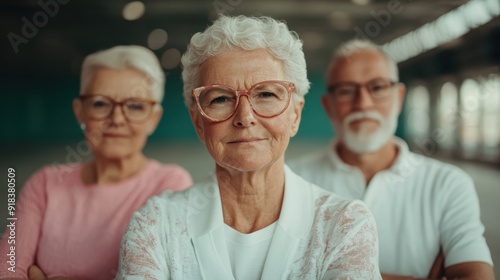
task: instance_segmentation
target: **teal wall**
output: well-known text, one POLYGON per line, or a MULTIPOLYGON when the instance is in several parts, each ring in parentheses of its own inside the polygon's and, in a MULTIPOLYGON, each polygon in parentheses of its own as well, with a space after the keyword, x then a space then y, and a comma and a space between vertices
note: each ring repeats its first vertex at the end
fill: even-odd
MULTIPOLYGON (((78 96, 79 86, 79 81, 77 77, 73 76, 59 79, 34 81, 30 80, 25 81, 21 79, 4 81, 1 95, 6 103, 4 103, 0 112, 1 127, 0 132, 0 142, 5 143, 28 143, 35 142, 40 143, 78 140, 83 137, 72 111, 72 100, 78 96)), ((170 140, 174 141, 191 140, 196 140, 196 135, 187 110, 183 103, 182 94, 182 83, 179 70, 167 74, 166 91, 163 103, 164 111, 163 117, 156 132, 151 136, 150 140, 170 140)), ((320 99, 325 87, 322 74, 312 73, 309 78, 311 82, 311 89, 306 98, 300 130, 295 139, 330 139, 333 134, 331 126, 321 106, 320 99)), ((402 125, 398 129, 398 135, 403 134, 402 125)))

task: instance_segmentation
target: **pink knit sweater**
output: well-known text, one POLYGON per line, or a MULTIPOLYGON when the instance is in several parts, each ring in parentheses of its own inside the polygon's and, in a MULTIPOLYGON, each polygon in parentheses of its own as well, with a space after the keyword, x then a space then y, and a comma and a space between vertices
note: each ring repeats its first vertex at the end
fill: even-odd
POLYGON ((182 190, 193 184, 190 175, 182 168, 176 165, 162 165, 155 161, 149 161, 146 167, 135 176, 115 184, 83 185, 81 178, 82 165, 70 166, 47 166, 33 175, 22 189, 16 205, 15 252, 15 273, 9 271, 8 254, 13 244, 7 244, 7 235, 10 231, 8 227, 0 243, 0 278, 27 278, 27 271, 32 264, 36 264, 46 273, 47 277, 65 276, 77 279, 113 279, 118 265, 120 244, 122 236, 134 211, 138 210, 150 197, 161 193, 166 190, 182 190))

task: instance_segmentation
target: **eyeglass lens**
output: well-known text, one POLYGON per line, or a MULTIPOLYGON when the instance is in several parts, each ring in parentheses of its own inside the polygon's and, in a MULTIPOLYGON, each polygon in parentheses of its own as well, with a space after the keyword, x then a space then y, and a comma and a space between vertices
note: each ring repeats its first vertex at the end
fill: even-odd
MULTIPOLYGON (((272 116, 281 112, 287 106, 289 97, 288 89, 284 85, 277 83, 264 83, 256 85, 252 88, 248 95, 254 111, 263 116, 272 116)), ((216 86, 205 90, 200 93, 199 98, 200 107, 207 116, 217 120, 226 118, 232 114, 236 109, 238 102, 238 95, 236 91, 228 87, 222 86, 216 86)))
POLYGON ((369 82, 365 84, 360 84, 348 82, 335 84, 332 88, 332 92, 337 99, 341 101, 346 101, 353 100, 357 95, 360 89, 364 86, 368 91, 373 98, 378 99, 386 97, 389 92, 390 94, 390 87, 394 85, 393 81, 382 79, 378 79, 369 82))
MULTIPOLYGON (((112 113, 112 109, 119 104, 110 99, 103 97, 95 96, 84 101, 84 107, 87 113, 92 117, 97 119, 106 118, 112 113)), ((122 111, 126 118, 133 121, 137 121, 144 120, 149 114, 153 105, 145 101, 138 99, 127 99, 122 102, 121 107, 122 111)))

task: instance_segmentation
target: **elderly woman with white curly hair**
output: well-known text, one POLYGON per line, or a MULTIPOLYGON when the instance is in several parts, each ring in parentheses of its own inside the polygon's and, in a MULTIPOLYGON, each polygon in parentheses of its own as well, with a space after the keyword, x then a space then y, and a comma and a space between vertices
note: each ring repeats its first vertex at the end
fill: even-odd
POLYGON ((149 200, 145 207, 135 213, 122 241, 118 279, 381 279, 378 267, 377 235, 374 220, 364 204, 358 201, 348 201, 308 183, 291 171, 284 163, 285 151, 290 140, 298 131, 304 97, 309 88, 302 45, 295 32, 290 32, 285 24, 268 17, 222 16, 203 32, 195 34, 182 58, 185 101, 198 135, 215 161, 215 173, 211 177, 183 192, 173 193, 167 192, 149 200))
POLYGON ((21 192, 16 214, 17 219, 15 245, 8 241, 6 234, 0 243, 0 279, 27 279, 29 273, 29 279, 113 279, 118 267, 120 242, 133 213, 143 205, 149 197, 159 194, 166 190, 183 190, 192 184, 191 176, 181 167, 176 165, 164 165, 154 160, 146 158, 142 151, 148 137, 156 128, 162 114, 161 100, 164 94, 164 74, 156 57, 150 50, 139 46, 119 46, 86 56, 82 68, 80 95, 73 103, 74 112, 94 156, 90 161, 72 165, 47 166, 36 173, 28 180, 21 192), (15 246, 15 264, 13 269, 9 269, 9 246, 15 246))

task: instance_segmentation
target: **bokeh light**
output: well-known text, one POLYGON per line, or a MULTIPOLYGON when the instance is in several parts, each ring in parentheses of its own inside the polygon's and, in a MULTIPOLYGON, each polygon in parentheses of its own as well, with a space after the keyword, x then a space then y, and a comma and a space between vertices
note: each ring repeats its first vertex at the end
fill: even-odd
POLYGON ((127 20, 131 21, 136 20, 140 18, 144 15, 145 9, 145 7, 143 3, 139 1, 134 1, 125 5, 122 12, 123 17, 127 20))

